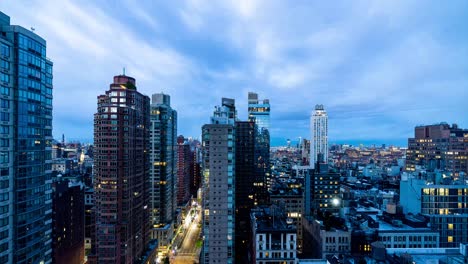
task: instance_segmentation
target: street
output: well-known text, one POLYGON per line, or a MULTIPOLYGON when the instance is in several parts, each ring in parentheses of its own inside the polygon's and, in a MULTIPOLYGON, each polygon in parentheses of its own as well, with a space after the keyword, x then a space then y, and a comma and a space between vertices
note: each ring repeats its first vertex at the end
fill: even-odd
POLYGON ((177 250, 176 255, 171 263, 180 264, 184 263, 189 264, 198 263, 198 259, 201 249, 201 248, 196 246, 200 234, 201 228, 197 226, 200 222, 200 214, 197 212, 193 221, 191 222, 184 240, 183 241, 181 247, 177 250))

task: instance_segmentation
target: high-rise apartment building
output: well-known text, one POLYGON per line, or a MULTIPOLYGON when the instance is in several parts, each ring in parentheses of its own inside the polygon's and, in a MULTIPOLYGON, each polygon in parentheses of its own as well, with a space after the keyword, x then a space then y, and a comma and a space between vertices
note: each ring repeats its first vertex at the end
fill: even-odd
POLYGON ((312 113, 310 125, 311 134, 310 147, 310 158, 309 163, 312 169, 315 167, 317 161, 322 162, 328 163, 328 115, 324 109, 323 105, 316 105, 315 109, 312 113), (322 160, 318 160, 318 155, 321 154, 322 160))
POLYGON ((107 91, 98 97, 97 112, 94 116, 94 163, 95 177, 94 181, 96 226, 95 239, 92 243, 93 253, 88 260, 92 263, 134 263, 141 259, 149 242, 149 164, 149 153, 150 99, 136 90, 135 78, 123 75, 117 75, 107 91))
POLYGON ((222 106, 217 106, 211 119, 211 124, 204 125, 202 128, 202 136, 203 156, 202 160, 203 176, 203 236, 204 238, 201 259, 201 263, 234 263, 235 252, 234 248, 235 230, 235 196, 236 192, 235 165, 235 124, 236 116, 235 103, 233 99, 222 98, 222 106))
POLYGON ((52 249, 52 210, 51 189, 52 115, 52 72, 53 64, 46 56, 46 41, 35 33, 20 26, 10 24, 10 18, 0 11, 0 170, 0 263, 51 263, 52 249))
POLYGON ((249 121, 255 122, 257 131, 256 130, 255 140, 254 157, 256 170, 254 184, 256 188, 255 193, 256 193, 255 200, 256 203, 265 203, 268 201, 267 190, 271 183, 270 160, 270 104, 268 99, 264 99, 263 101, 259 101, 258 94, 249 91, 248 96, 248 113, 249 121))
POLYGON ((417 165, 422 166, 426 169, 432 171, 436 169, 452 172, 456 177, 461 172, 468 173, 468 129, 461 129, 455 124, 451 126, 445 123, 440 124, 415 127, 415 138, 408 138, 408 148, 406 158, 406 171, 415 171, 417 165))
POLYGON ((181 135, 177 137, 177 184, 178 182, 177 191, 177 204, 182 205, 186 204, 190 198, 190 173, 193 155, 190 149, 190 146, 187 140, 181 135))
POLYGON ((176 147, 177 133, 177 112, 171 108, 169 95, 161 93, 152 94, 151 111, 150 140, 150 147, 149 151, 150 155, 150 219, 153 229, 152 238, 157 239, 161 248, 166 247, 172 238, 173 234, 173 223, 177 206, 177 151, 176 147))

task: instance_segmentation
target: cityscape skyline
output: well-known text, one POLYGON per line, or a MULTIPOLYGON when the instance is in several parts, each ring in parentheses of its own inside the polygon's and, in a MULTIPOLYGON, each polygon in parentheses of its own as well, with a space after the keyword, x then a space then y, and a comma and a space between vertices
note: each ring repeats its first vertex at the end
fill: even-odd
POLYGON ((465 2, 452 2, 441 9, 436 4, 417 1, 405 2, 384 2, 379 5, 360 2, 352 5, 330 6, 325 4, 311 5, 299 2, 294 6, 285 6, 281 3, 241 2, 217 2, 209 6, 195 2, 181 2, 178 8, 162 4, 134 6, 127 0, 120 5, 103 2, 99 7, 89 1, 79 2, 63 1, 59 3, 32 1, 30 10, 12 1, 2 1, 0 8, 11 16, 13 24, 34 27, 37 33, 46 39, 56 70, 54 78, 54 137, 59 138, 63 133, 71 139, 92 142, 92 114, 95 110, 94 102, 102 87, 107 86, 106 79, 126 66, 128 74, 139 80, 141 92, 148 95, 159 92, 170 94, 175 108, 180 110, 180 134, 200 138, 200 126, 207 122, 212 109, 203 106, 216 104, 222 95, 238 101, 240 119, 246 120, 247 91, 254 91, 271 100, 271 146, 284 145, 288 138, 294 141, 308 135, 309 114, 315 104, 324 104, 328 111, 330 121, 329 132, 329 143, 374 144, 391 144, 404 146, 414 126, 439 122, 456 123, 463 127, 468 127, 468 121, 463 109, 463 99, 467 97, 465 72, 468 66, 461 58, 468 57, 463 24, 465 2), (125 14, 119 14, 117 6, 131 6, 125 14), (112 31, 119 29, 123 36, 116 39, 112 31), (297 12, 297 17, 285 22, 292 12, 297 12), (247 25, 252 29, 244 32, 240 29, 247 25), (226 29, 211 24, 225 24, 226 29), (314 19, 308 18, 310 13, 317 15, 314 19), (86 75, 76 69, 87 69, 86 75), (414 9, 422 10, 418 13, 408 12, 414 9), (47 19, 38 14, 48 13, 47 19), (431 22, 424 19, 428 16, 432 16, 431 22), (218 19, 223 23, 209 23, 218 19), (278 20, 272 23, 271 16, 278 20), (67 100, 71 97, 82 100, 67 100), (206 93, 214 88, 216 92, 206 93))
MULTIPOLYGON (((400 32, 401 11, 421 6, 414 2, 381 2, 377 5, 363 1, 343 6, 291 2, 286 5, 280 2, 244 1, 184 2, 179 6, 154 4, 162 14, 153 17, 150 8, 130 2, 79 2, 68 0, 39 6, 58 10, 46 10, 44 17, 32 12, 38 3, 33 0, 30 7, 18 9, 52 27, 52 42, 33 27, 15 24, 0 8, 0 137, 0 263, 75 264, 153 264, 285 263, 289 264, 416 263, 468 263, 468 135, 464 78, 464 60, 455 61, 468 50, 461 46, 463 40, 434 48, 434 43, 453 33, 444 27, 455 23, 421 23, 440 30, 438 37, 427 31, 433 42, 412 43, 414 50, 404 48, 395 32, 400 32), (349 37, 345 31, 318 40, 308 33, 318 29, 315 23, 303 30, 304 22, 327 20, 328 28, 350 18, 348 27, 373 25, 366 32, 352 31, 371 38, 363 42, 349 37), (196 55, 192 53, 226 37, 225 24, 234 14, 244 25, 234 32, 239 39, 231 39, 196 55), (136 72, 116 71, 94 96, 94 86, 107 71, 127 62, 136 72), (77 141, 72 135, 86 136, 86 119, 89 100, 94 101, 91 144, 86 140, 77 141), (323 68, 312 59, 319 50, 340 60, 323 68), (399 57, 389 56, 384 67, 366 68, 396 46, 399 57), (355 55, 326 53, 336 39, 355 55), (176 23, 170 23, 171 33, 165 36, 162 21, 173 21, 176 9, 186 31, 176 23), (302 22, 282 37, 279 30, 297 20, 302 22), (251 33, 258 50, 244 54, 251 33), (301 136, 302 111, 307 112, 306 137, 301 136), (410 129, 412 133, 401 144, 392 144, 410 129), (234 78, 226 75, 224 67, 242 73, 234 78), (265 14, 278 16, 272 21, 263 21, 265 14), (191 38, 200 37, 201 46, 194 46, 191 38), (370 146, 356 145, 355 140, 370 142, 370 146), (57 36, 68 42, 57 47, 57 36), (333 17, 342 13, 348 16, 350 12, 358 17, 333 17), (221 103, 210 106, 211 99, 216 97, 221 103), (257 28, 259 22, 265 23, 265 32, 257 28), (151 29, 139 28, 144 21, 151 29), (223 57, 228 48, 232 57, 223 57), (333 140, 343 141, 348 144, 334 144, 333 140), (252 55, 258 56, 246 66, 252 55), (159 36, 166 41, 157 44, 159 36), (72 69, 66 64, 73 59, 72 69)), ((446 15, 460 12, 451 6, 440 10, 446 15)), ((403 35, 415 41, 415 33, 406 28, 403 35)), ((416 17, 404 22, 425 21, 418 11, 416 17)))

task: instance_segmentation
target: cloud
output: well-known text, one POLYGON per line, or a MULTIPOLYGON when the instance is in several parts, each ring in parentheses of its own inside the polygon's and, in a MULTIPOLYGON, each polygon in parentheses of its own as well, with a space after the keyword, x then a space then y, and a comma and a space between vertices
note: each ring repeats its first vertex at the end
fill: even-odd
POLYGON ((373 138, 387 140, 394 139, 399 140, 410 136, 415 125, 443 121, 459 123, 463 128, 468 126, 466 111, 468 60, 468 30, 465 25, 468 5, 465 1, 452 1, 443 5, 422 1, 371 1, 363 0, 336 3, 299 1, 180 0, 168 3, 147 1, 137 3, 127 0, 113 2, 79 1, 29 1, 30 8, 25 8, 15 0, 0 1, 0 9, 10 15, 14 24, 36 27, 36 32, 48 41, 48 57, 54 60, 54 113, 58 114, 54 122, 54 135, 80 133, 92 138, 92 119, 85 122, 95 111, 97 95, 107 89, 112 77, 126 67, 128 74, 137 78, 138 89, 148 95, 162 91, 171 95, 173 106, 179 113, 179 134, 199 136, 201 125, 207 122, 214 106, 220 103, 221 97, 235 97, 240 118, 246 118, 246 95, 248 91, 257 91, 261 98, 269 98, 272 106, 272 136, 278 138, 309 137, 309 115, 315 104, 324 104, 330 116, 330 141, 373 138), (67 116, 76 121, 77 125, 71 126, 65 121, 67 116))

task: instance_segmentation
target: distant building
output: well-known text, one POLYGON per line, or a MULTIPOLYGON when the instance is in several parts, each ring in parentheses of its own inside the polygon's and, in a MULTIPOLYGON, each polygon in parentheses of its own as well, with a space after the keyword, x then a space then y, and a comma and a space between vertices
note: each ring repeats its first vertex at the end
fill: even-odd
POLYGON ((96 228, 95 241, 92 242, 93 250, 88 259, 91 263, 133 263, 141 259, 149 242, 149 194, 150 183, 148 175, 150 167, 149 156, 150 101, 148 97, 138 92, 134 78, 123 75, 114 76, 114 81, 103 95, 98 96, 98 103, 97 112, 94 116, 94 191, 96 219, 96 228))
POLYGON ((201 256, 201 263, 234 263, 235 251, 235 196, 236 192, 235 169, 235 124, 236 116, 235 103, 233 99, 222 98, 222 106, 217 106, 211 118, 211 124, 207 124, 202 127, 203 163, 202 167, 203 169, 203 236, 204 238, 201 256))
POLYGON ((416 166, 422 166, 427 169, 432 171, 437 169, 455 173, 457 177, 459 172, 468 173, 468 129, 461 129, 455 124, 451 126, 445 123, 435 125, 419 126, 415 127, 415 138, 408 138, 408 148, 406 158, 406 171, 415 171, 416 166))
POLYGON ((183 136, 178 136, 177 139, 177 185, 178 183, 177 190, 177 204, 182 205, 188 202, 190 198, 190 184, 191 186, 190 177, 190 172, 192 163, 193 156, 191 152, 189 144, 183 136))
POLYGON ((51 185, 52 127, 52 79, 53 63, 47 58, 46 47, 46 40, 33 32, 20 26, 10 24, 10 17, 0 11, 0 138, 0 205, 0 263, 50 263, 52 256, 52 214, 51 185))
POLYGON ((270 207, 264 207, 253 209, 251 214, 252 238, 252 253, 253 258, 251 263, 281 263, 294 264, 298 262, 296 254, 296 242, 296 228, 292 223, 280 209, 274 206, 270 207))
POLYGON ((328 163, 328 117, 327 113, 324 109, 323 105, 316 105, 314 111, 312 112, 310 124, 311 135, 310 146, 310 165, 312 169, 315 168, 316 162, 323 162, 328 163), (321 154, 321 160, 318 160, 318 155, 321 154))
POLYGON ((85 250, 85 243, 84 239, 85 231, 85 216, 84 185, 79 183, 77 184, 72 183, 67 180, 61 180, 60 177, 52 184, 54 189, 52 202, 53 216, 53 230, 52 234, 53 240, 53 256, 52 263, 61 263, 80 264, 84 262, 85 250))
POLYGON ((310 140, 304 139, 300 142, 301 156, 302 160, 301 165, 304 166, 309 166, 310 164, 310 147, 310 140))

